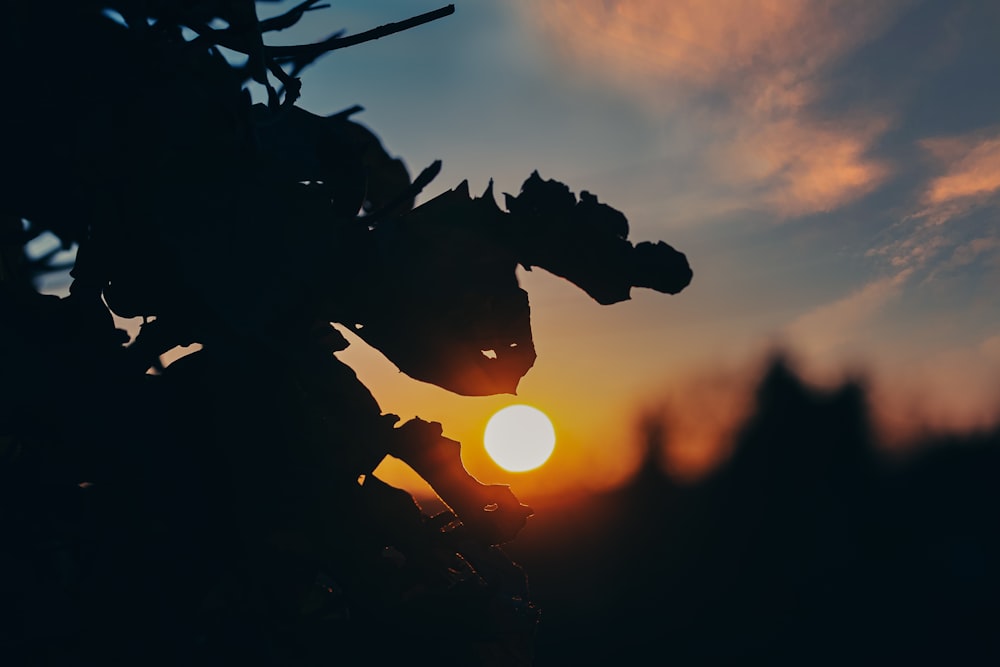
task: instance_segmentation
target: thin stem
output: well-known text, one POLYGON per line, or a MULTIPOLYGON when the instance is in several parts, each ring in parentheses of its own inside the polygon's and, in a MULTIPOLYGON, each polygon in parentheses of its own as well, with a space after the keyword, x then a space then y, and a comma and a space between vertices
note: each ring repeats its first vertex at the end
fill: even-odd
POLYGON ((267 20, 260 21, 259 26, 261 32, 270 32, 283 30, 296 24, 303 16, 305 12, 325 8, 330 8, 329 4, 314 6, 321 0, 306 0, 285 13, 267 20))
POLYGON ((345 37, 335 35, 322 42, 305 45, 279 46, 265 46, 266 53, 274 58, 284 60, 296 60, 300 58, 314 59, 320 55, 335 50, 352 46, 377 39, 413 28, 450 15, 454 13, 454 5, 447 6, 402 21, 386 24, 359 34, 345 37))

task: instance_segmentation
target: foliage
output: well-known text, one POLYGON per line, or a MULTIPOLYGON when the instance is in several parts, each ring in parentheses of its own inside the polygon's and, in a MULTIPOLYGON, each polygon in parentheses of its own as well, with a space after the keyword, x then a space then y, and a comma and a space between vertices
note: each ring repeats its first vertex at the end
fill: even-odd
POLYGON ((440 169, 434 163, 414 179, 369 129, 351 119, 359 107, 323 117, 296 107, 300 71, 322 54, 447 15, 451 7, 355 36, 334 35, 313 45, 270 47, 262 36, 293 24, 321 5, 307 0, 276 18, 260 21, 250 0, 63 0, 41 3, 7 0, 2 45, 12 97, 2 108, 7 175, 0 186, 0 457, 3 612, 0 643, 5 654, 32 660, 140 664, 309 664, 422 656, 446 664, 527 664, 537 617, 522 571, 502 551, 531 513, 506 486, 481 484, 462 468, 458 443, 443 437, 441 425, 416 419, 401 425, 333 354, 348 344, 330 323, 348 326, 414 378, 469 396, 513 391, 534 360, 527 295, 518 285, 514 268, 538 266, 569 279, 602 304, 626 300, 633 285, 675 294, 692 278, 685 256, 663 243, 630 244, 625 216, 585 192, 577 199, 566 186, 533 174, 501 211, 491 195, 471 198, 466 183, 414 209, 415 198, 440 169), (28 256, 26 244, 45 232, 76 252, 68 297, 44 296, 32 283, 53 258, 28 256), (389 454, 403 459, 431 484, 449 509, 429 517, 408 494, 376 479, 371 472, 389 454), (115 326, 111 313, 145 320, 134 341, 115 326), (192 342, 203 348, 162 369, 161 354, 192 342), (252 104, 246 86, 251 80, 266 86, 268 103, 252 104), (244 66, 227 63, 219 46, 246 54, 244 66))

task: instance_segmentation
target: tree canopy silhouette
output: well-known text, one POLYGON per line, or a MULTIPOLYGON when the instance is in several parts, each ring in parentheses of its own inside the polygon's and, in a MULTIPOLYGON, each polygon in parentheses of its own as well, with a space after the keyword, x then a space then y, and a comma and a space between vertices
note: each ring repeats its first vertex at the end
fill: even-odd
POLYGON ((333 355, 348 345, 331 322, 351 329, 412 377, 467 396, 512 392, 535 360, 527 297, 514 269, 541 267, 576 284, 601 304, 628 300, 632 286, 676 294, 692 280, 686 257, 665 243, 631 243, 625 216, 592 196, 533 173, 500 210, 491 190, 472 198, 465 183, 415 208, 415 199, 440 170, 436 162, 414 177, 355 116, 359 106, 323 117, 296 106, 302 70, 324 54, 449 15, 452 6, 352 36, 339 33, 310 45, 269 46, 266 33, 290 27, 324 4, 309 0, 262 21, 252 0, 5 0, 1 50, 8 67, 8 100, 1 110, 7 172, 0 184, 0 450, 3 613, 0 643, 7 655, 51 662, 158 664, 324 664, 355 658, 388 659, 421 656, 446 664, 528 664, 537 615, 522 570, 502 552, 532 513, 505 485, 484 485, 464 471, 457 443, 442 436, 441 424, 386 415, 352 371, 333 355), (431 517, 408 495, 371 475, 386 455, 398 456, 429 482, 448 509, 431 517), (75 253, 68 296, 43 295, 34 284, 57 258, 29 252, 31 241, 44 233, 75 253), (144 319, 134 340, 115 326, 112 314, 144 319), (193 342, 202 348, 163 368, 162 354, 193 342), (262 85, 268 101, 253 104, 249 83, 262 85), (243 54, 245 64, 230 64, 221 48, 243 54))

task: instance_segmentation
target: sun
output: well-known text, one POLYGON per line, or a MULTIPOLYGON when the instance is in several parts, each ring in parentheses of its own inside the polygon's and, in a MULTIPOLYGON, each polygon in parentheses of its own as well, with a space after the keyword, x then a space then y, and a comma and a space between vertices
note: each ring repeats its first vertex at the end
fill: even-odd
POLYGON ((547 461, 554 449, 556 437, 552 423, 544 413, 533 407, 526 405, 511 405, 500 410, 491 417, 486 426, 484 436, 484 444, 489 455, 500 467, 512 472, 523 472, 539 467, 547 461))

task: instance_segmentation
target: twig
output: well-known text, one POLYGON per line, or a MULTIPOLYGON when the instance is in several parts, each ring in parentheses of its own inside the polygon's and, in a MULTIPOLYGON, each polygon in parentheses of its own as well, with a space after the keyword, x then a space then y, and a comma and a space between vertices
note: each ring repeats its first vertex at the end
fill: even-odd
POLYGON ((313 60, 321 55, 337 49, 345 48, 391 35, 454 14, 454 5, 448 5, 439 9, 401 21, 387 24, 378 27, 355 35, 344 37, 336 35, 314 44, 285 46, 265 46, 265 52, 274 59, 285 61, 296 61, 302 58, 313 60))
POLYGON ((200 45, 210 43, 249 55, 249 60, 246 66, 252 78, 265 86, 268 96, 268 105, 275 111, 281 106, 281 94, 286 93, 285 102, 288 106, 298 98, 300 85, 296 77, 307 66, 326 53, 377 39, 410 29, 450 15, 454 13, 454 4, 401 21, 387 24, 346 38, 340 30, 321 42, 303 45, 279 46, 267 46, 262 43, 263 32, 281 30, 297 23, 306 11, 323 8, 330 5, 315 5, 320 0, 305 0, 284 14, 258 23, 258 30, 251 34, 236 31, 232 28, 218 30, 206 25, 189 25, 200 36, 191 43, 200 45), (267 70, 282 82, 282 91, 276 90, 267 80, 267 70), (291 72, 285 72, 280 65, 291 63, 291 72))
POLYGON ((259 27, 261 32, 266 32, 281 31, 294 25, 301 19, 305 12, 325 8, 330 8, 329 4, 314 6, 320 0, 306 0, 284 14, 259 22, 259 27))

